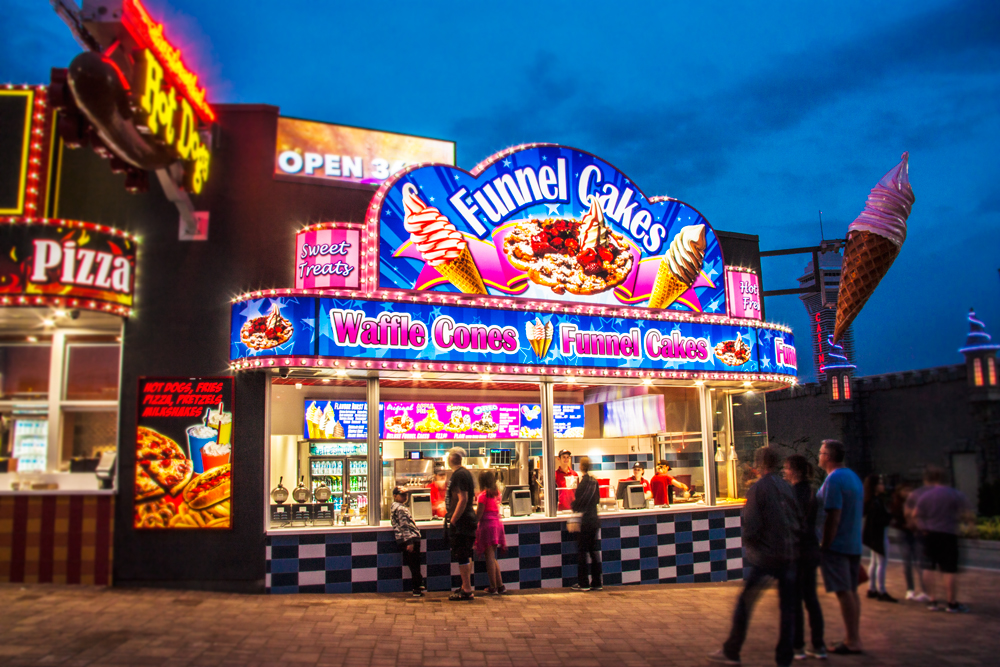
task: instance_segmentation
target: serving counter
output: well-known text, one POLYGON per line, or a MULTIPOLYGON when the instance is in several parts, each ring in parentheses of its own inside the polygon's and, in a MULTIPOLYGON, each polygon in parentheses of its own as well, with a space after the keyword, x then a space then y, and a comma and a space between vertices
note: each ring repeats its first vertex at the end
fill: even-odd
MULTIPOLYGON (((707 582, 742 579, 741 504, 711 507, 691 504, 666 509, 630 510, 601 513, 601 550, 605 585, 707 582)), ((326 593, 401 592, 409 589, 410 584, 390 525, 335 528, 286 529, 267 535, 265 586, 269 593, 326 593)), ((508 550, 497 555, 505 584, 509 590, 568 587, 577 581, 577 535, 566 530, 567 515, 554 517, 521 517, 504 519, 508 550)), ((422 522, 424 573, 429 591, 446 591, 459 586, 458 566, 452 563, 440 521, 422 522)), ((477 589, 488 585, 484 560, 476 560, 474 584, 477 589)))

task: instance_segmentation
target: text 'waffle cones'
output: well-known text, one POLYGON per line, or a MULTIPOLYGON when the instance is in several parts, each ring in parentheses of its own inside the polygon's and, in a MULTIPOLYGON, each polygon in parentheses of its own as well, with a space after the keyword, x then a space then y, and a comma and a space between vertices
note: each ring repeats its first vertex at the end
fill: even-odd
POLYGON ((463 293, 472 294, 488 294, 480 274, 467 246, 455 259, 450 262, 441 264, 435 267, 444 277, 463 293))
POLYGON ((690 286, 676 277, 670 269, 665 257, 659 266, 648 304, 649 308, 665 308, 672 304, 675 300, 687 290, 690 286))
POLYGON ((850 233, 845 248, 834 335, 834 343, 839 341, 872 294, 879 283, 886 274, 899 253, 901 247, 889 239, 869 231, 855 231, 850 233))

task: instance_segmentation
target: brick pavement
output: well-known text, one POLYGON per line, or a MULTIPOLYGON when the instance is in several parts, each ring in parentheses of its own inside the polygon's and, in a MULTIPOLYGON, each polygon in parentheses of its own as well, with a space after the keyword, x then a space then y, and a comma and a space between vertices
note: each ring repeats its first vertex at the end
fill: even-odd
MULTIPOLYGON (((346 666, 433 665, 437 667, 519 667, 523 665, 634 666, 677 664, 703 665, 705 653, 717 648, 724 637, 738 585, 732 583, 607 588, 601 593, 540 592, 459 604, 446 601, 441 593, 419 600, 396 594, 259 596, 164 590, 108 589, 46 585, 0 585, 0 665, 164 665, 341 665, 346 666)), ((869 654, 862 657, 831 657, 829 665, 996 665, 1000 651, 1000 573, 977 571, 964 575, 965 596, 975 612, 966 616, 928 612, 922 605, 864 602, 863 633, 869 654)), ((777 613, 776 593, 769 591, 759 603, 743 658, 746 665, 772 665, 777 613)), ((840 622, 834 597, 822 595, 830 643, 841 637, 840 622)), ((903 589, 898 564, 890 571, 890 592, 903 589)))

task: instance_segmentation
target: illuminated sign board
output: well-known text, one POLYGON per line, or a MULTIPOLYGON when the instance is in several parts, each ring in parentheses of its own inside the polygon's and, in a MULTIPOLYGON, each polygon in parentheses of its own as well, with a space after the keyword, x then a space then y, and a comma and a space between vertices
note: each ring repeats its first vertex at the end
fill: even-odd
POLYGON ((476 364, 605 369, 610 376, 637 369, 688 371, 723 374, 791 372, 788 362, 795 357, 792 333, 773 325, 747 326, 728 320, 724 323, 633 318, 611 318, 585 314, 510 310, 420 303, 310 297, 299 295, 250 299, 233 303, 231 360, 262 359, 266 368, 268 356, 296 358, 295 365, 318 365, 314 359, 348 359, 360 368, 395 369, 403 367, 394 361, 446 364, 451 371, 477 372, 476 364), (782 340, 782 369, 775 367, 775 336, 782 340), (765 341, 770 358, 763 363, 758 341, 765 341), (538 344, 540 328, 544 344, 538 344))
POLYGON ((793 337, 790 333, 766 329, 758 329, 758 348, 761 370, 765 372, 774 372, 793 375, 797 373, 797 357, 793 337))
POLYGON ((758 277, 754 272, 727 268, 726 275, 727 298, 729 306, 729 316, 734 317, 761 320, 761 295, 758 277))
POLYGON ((108 227, 76 221, 49 219, 29 223, 22 219, 0 219, 0 262, 0 305, 41 305, 115 313, 121 315, 130 315, 133 303, 137 242, 131 235, 108 227))
POLYGON ((519 437, 519 404, 483 404, 448 402, 443 403, 384 402, 380 404, 380 439, 433 440, 454 440, 515 439, 519 437))
POLYGON ((346 224, 332 223, 323 223, 305 228, 296 234, 295 286, 297 289, 308 288, 342 288, 357 289, 360 284, 360 228, 346 224))
POLYGON ((455 164, 455 146, 453 142, 283 117, 278 120, 275 170, 274 175, 307 179, 318 182, 344 183, 380 183, 396 172, 411 165, 430 162, 451 165, 455 164))
POLYGON ((649 198, 626 176, 604 160, 576 149, 554 145, 531 145, 510 149, 492 157, 470 172, 446 165, 421 166, 396 174, 379 188, 372 200, 366 219, 374 240, 364 251, 377 256, 376 271, 362 275, 363 288, 450 292, 621 306, 640 306, 709 314, 726 314, 722 251, 711 225, 696 209, 670 198, 649 198))
POLYGON ((231 481, 232 477, 233 377, 214 377, 210 378, 139 378, 139 407, 135 446, 134 529, 227 529, 232 527, 231 481))
MULTIPOLYGON (((584 438, 584 405, 578 404, 554 404, 553 411, 554 432, 555 438, 584 438)), ((520 438, 526 438, 541 439, 541 406, 537 404, 525 404, 520 407, 520 438)))

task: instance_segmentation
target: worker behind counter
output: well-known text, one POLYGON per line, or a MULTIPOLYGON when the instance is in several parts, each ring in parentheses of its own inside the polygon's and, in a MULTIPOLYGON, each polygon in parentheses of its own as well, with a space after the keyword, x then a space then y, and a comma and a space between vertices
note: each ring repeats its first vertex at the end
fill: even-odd
POLYGON ((445 499, 447 483, 446 473, 442 465, 437 464, 434 471, 435 473, 434 479, 426 485, 430 492, 432 509, 435 517, 442 518, 446 516, 446 504, 445 499))
POLYGON ((555 474, 556 486, 558 490, 558 510, 571 510, 576 488, 579 481, 579 475, 572 467, 572 455, 570 451, 564 449, 559 452, 558 457, 559 462, 555 474))
POLYGON ((656 470, 657 474, 652 478, 650 485, 655 506, 669 506, 673 499, 673 488, 677 488, 681 490, 685 493, 686 498, 689 494, 689 487, 668 474, 671 469, 670 464, 662 463, 656 466, 656 470))
POLYGON ((633 474, 632 478, 628 480, 631 483, 641 483, 643 487, 644 495, 647 500, 654 497, 651 492, 650 482, 644 479, 644 468, 639 462, 633 465, 633 474))

